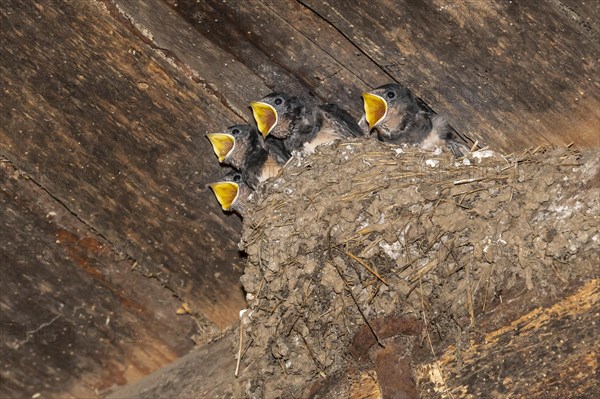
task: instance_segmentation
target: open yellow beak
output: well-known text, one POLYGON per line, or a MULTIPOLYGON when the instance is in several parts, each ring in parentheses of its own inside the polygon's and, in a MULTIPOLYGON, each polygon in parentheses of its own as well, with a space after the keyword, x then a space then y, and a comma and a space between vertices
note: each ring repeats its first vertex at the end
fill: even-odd
POLYGON ((237 183, 231 182, 223 181, 220 182, 209 184, 215 195, 223 210, 228 211, 230 209, 237 199, 239 191, 239 187, 237 183))
POLYGON ((254 118, 257 124, 258 129, 264 137, 265 139, 273 128, 274 128, 278 121, 278 117, 275 108, 270 105, 266 103, 260 102, 251 102, 250 105, 252 109, 254 118))
POLYGON ((374 94, 368 93, 363 93, 362 95, 364 102, 364 107, 366 119, 369 125, 370 130, 377 125, 380 121, 384 119, 387 113, 387 103, 384 98, 374 94))
POLYGON ((206 135, 212 145, 213 149, 219 160, 219 162, 223 162, 235 146, 235 139, 232 135, 223 133, 210 133, 206 135))

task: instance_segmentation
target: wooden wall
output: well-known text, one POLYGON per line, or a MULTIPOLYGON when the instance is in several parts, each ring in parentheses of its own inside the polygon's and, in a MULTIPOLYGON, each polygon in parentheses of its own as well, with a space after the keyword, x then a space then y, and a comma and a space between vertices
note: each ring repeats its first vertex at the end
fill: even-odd
POLYGON ((27 398, 40 391, 46 398, 66 393, 77 396, 94 396, 112 384, 131 382, 188 351, 194 343, 232 324, 244 302, 238 280, 243 262, 236 248, 241 222, 235 215, 224 215, 205 184, 224 175, 203 135, 250 118, 247 104, 274 89, 285 89, 342 105, 359 118, 362 91, 395 80, 408 85, 459 130, 496 149, 508 152, 544 143, 600 146, 599 2, 569 0, 432 2, 379 0, 247 0, 81 0, 5 0, 0 7, 0 80, 3 92, 0 101, 0 226, 2 395, 27 398), (189 306, 191 315, 175 314, 184 303, 189 306))

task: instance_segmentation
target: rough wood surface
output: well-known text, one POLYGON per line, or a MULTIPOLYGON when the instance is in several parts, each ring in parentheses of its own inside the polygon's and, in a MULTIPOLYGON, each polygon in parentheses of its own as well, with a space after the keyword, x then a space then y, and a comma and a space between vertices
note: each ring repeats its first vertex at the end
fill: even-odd
POLYGON ((218 98, 184 76, 128 31, 96 3, 72 2, 33 2, 27 5, 18 3, 19 14, 12 13, 10 3, 3 7, 3 29, 7 33, 3 41, 2 84, 4 88, 2 133, 0 139, 2 154, 20 168, 96 232, 110 242, 125 249, 128 255, 138 262, 136 269, 165 285, 190 306, 193 311, 219 325, 227 325, 237 318, 237 309, 243 306, 241 291, 237 288, 238 272, 233 269, 239 256, 235 247, 240 220, 235 216, 225 217, 204 185, 222 173, 204 137, 205 132, 221 128, 223 120, 239 120, 238 116, 222 105, 218 98))
POLYGON ((309 91, 321 100, 338 103, 352 112, 359 119, 362 106, 359 96, 365 88, 390 82, 389 76, 330 25, 300 3, 294 0, 238 1, 231 3, 216 1, 168 1, 193 27, 222 48, 228 50, 237 61, 247 65, 264 80, 264 84, 270 88, 265 91, 255 89, 248 95, 253 99, 258 99, 272 90, 286 90, 301 94, 309 91), (221 29, 226 25, 231 29, 221 29))
MULTIPOLYGON (((203 86, 213 99, 217 97, 221 103, 211 105, 225 109, 212 111, 219 116, 213 118, 211 122, 199 120, 204 125, 201 130, 224 128, 223 124, 231 123, 234 119, 233 115, 225 111, 230 110, 241 117, 246 116, 250 101, 255 100, 255 92, 264 92, 269 89, 250 67, 239 61, 232 59, 227 50, 228 45, 212 42, 210 38, 188 24, 162 0, 126 0, 128 1, 105 2, 115 17, 121 19, 125 25, 143 41, 184 70, 193 81, 203 86)), ((211 162, 215 159, 209 158, 211 162)))
POLYGON ((334 26, 394 78, 412 87, 435 109, 446 114, 457 129, 493 147, 507 151, 543 143, 564 144, 573 142, 581 146, 596 146, 600 144, 600 84, 596 77, 599 73, 597 61, 600 51, 596 34, 584 29, 561 9, 550 1, 516 2, 510 3, 494 1, 460 2, 450 4, 446 2, 380 1, 375 7, 370 0, 348 2, 341 0, 320 1, 300 0, 334 26))
POLYGON ((4 185, 1 227, 2 272, 18 266, 29 273, 7 273, 2 282, 2 352, 8 354, 1 393, 30 397, 22 382, 39 382, 44 391, 88 395, 110 383, 122 384, 136 379, 190 348, 190 336, 232 325, 239 309, 245 305, 238 281, 242 263, 236 247, 241 223, 235 215, 224 215, 205 184, 224 175, 203 135, 251 118, 247 103, 276 88, 302 92, 317 100, 338 102, 358 118, 361 111, 360 92, 395 79, 408 85, 459 130, 498 150, 512 151, 545 143, 600 146, 599 28, 597 2, 569 0, 525 2, 480 1, 451 3, 437 0, 432 3, 410 1, 216 0, 98 0, 75 1, 7 0, 0 6, 0 85, 0 153, 8 162, 0 172, 11 177, 15 168, 30 179, 4 185), (51 352, 32 346, 22 367, 19 359, 29 342, 16 350, 12 327, 26 325, 27 331, 41 330, 64 304, 60 319, 79 327, 77 306, 86 304, 97 325, 104 316, 135 325, 149 338, 123 349, 109 339, 96 342, 96 350, 78 346, 72 355, 83 362, 77 368, 61 354, 72 350, 58 343, 51 352), (25 307, 20 287, 27 286, 31 297, 44 294, 45 277, 53 299, 25 307), (173 308, 186 302, 195 320, 177 316, 173 308), (60 223, 45 216, 53 208, 65 209, 60 223), (58 234, 76 254, 65 258, 58 234), (130 302, 147 305, 137 313, 123 304, 130 302), (117 292, 122 300, 98 299, 117 292), (47 265, 54 260, 52 273, 35 265, 47 265), (157 330, 169 325, 165 331, 149 331, 153 319, 157 330), (32 367, 44 363, 51 364, 52 370, 32 367), (42 260, 36 242, 43 243, 42 260), (116 272, 122 280, 109 278, 116 272))
POLYGON ((495 309, 493 313, 485 318, 478 327, 479 337, 472 341, 467 349, 462 350, 453 345, 447 348, 436 362, 420 366, 420 373, 422 398, 522 397, 533 398, 591 398, 600 396, 600 385, 597 378, 599 368, 600 344, 598 340, 598 307, 600 303, 600 281, 596 279, 587 282, 575 292, 554 303, 548 303, 522 315, 514 310, 527 306, 526 298, 519 298, 495 309), (502 320, 512 313, 519 316, 511 320, 502 320))
POLYGON ((228 336, 197 349, 137 383, 120 389, 108 395, 107 399, 186 398, 242 398, 243 396, 234 374, 236 365, 231 336, 228 336))
POLYGON ((203 134, 222 127, 222 120, 241 120, 217 96, 167 62, 96 2, 12 1, 0 6, 2 37, 0 76, 3 93, 0 105, 0 154, 10 162, 3 166, 1 235, 2 261, 2 397, 29 397, 37 391, 51 397, 61 392, 87 398, 112 385, 130 383, 190 350, 194 334, 202 341, 209 332, 225 328, 235 320, 244 304, 238 278, 240 260, 236 245, 240 223, 235 215, 224 215, 205 184, 223 174, 203 134), (28 332, 53 330, 57 325, 75 333, 76 345, 64 339, 38 344, 28 332), (102 336, 112 334, 111 327, 126 329, 117 334, 140 334, 134 342, 119 343, 111 337, 85 342, 86 326, 99 326, 102 336), (30 179, 17 186, 6 186, 4 180, 13 166, 30 179), (66 211, 65 225, 55 223, 47 214, 56 207, 66 211), (194 318, 176 315, 177 306, 187 303, 194 318), (117 262, 115 253, 127 260, 117 262), (74 250, 73 259, 65 255, 74 250))
POLYGON ((76 397, 92 397, 102 390, 137 379, 187 353, 193 345, 190 338, 196 328, 190 317, 173 318, 180 302, 156 280, 131 272, 135 261, 124 254, 124 248, 116 247, 94 232, 41 187, 4 161, 0 163, 0 261, 3 267, 0 288, 2 294, 0 327, 2 368, 1 373, 1 396, 8 398, 31 397, 38 392, 43 397, 55 397, 67 392, 76 397))

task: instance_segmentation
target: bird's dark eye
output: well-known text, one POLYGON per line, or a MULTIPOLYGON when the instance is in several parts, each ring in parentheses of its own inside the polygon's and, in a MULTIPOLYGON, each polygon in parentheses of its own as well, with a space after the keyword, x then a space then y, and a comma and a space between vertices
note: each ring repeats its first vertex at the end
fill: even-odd
POLYGON ((393 92, 388 92, 387 95, 388 98, 391 99, 395 98, 395 93, 393 92))
POLYGON ((281 105, 283 102, 284 101, 280 98, 276 98, 274 102, 276 106, 277 105, 281 105))
POLYGON ((233 129, 232 132, 232 134, 236 135, 237 134, 240 132, 239 129, 233 129))
POLYGON ((235 174, 233 178, 234 182, 236 182, 236 183, 241 181, 241 175, 237 174, 235 174))

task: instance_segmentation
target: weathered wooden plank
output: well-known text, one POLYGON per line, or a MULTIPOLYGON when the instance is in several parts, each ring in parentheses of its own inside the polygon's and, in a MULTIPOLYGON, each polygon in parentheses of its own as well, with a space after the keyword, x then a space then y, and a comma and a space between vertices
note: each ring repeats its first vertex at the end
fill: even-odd
MULTIPOLYGON (((249 101, 258 99, 272 90, 274 84, 294 90, 302 90, 303 86, 300 80, 289 72, 284 65, 280 65, 272 60, 275 55, 273 50, 262 46, 255 46, 248 38, 261 30, 268 30, 275 18, 274 14, 263 8, 262 13, 254 9, 246 15, 242 15, 243 10, 239 8, 242 3, 237 1, 224 3, 201 1, 203 2, 188 1, 180 2, 164 0, 172 9, 189 22, 195 31, 199 32, 216 46, 229 52, 231 59, 246 66, 261 77, 262 85, 240 85, 239 90, 241 95, 249 101), (252 28, 245 27, 242 17, 252 18, 252 28)), ((175 48, 174 53, 180 53, 181 49, 175 48)), ((247 3, 244 8, 248 8, 253 4, 247 3)))
MULTIPOLYGON (((315 46, 339 63, 341 67, 346 69, 357 78, 344 83, 348 85, 356 85, 363 90, 368 87, 375 87, 389 82, 390 76, 368 57, 363 52, 344 36, 332 25, 328 23, 308 8, 296 0, 263 0, 271 10, 281 18, 295 30, 299 32, 315 46)), ((361 106, 362 102, 360 98, 352 98, 353 106, 361 106)), ((312 68, 318 69, 318 64, 312 68)), ((322 84, 327 85, 326 79, 322 84)))
POLYGON ((196 328, 192 318, 175 316, 179 301, 157 281, 131 271, 134 261, 93 231, 46 192, 7 162, 0 162, 0 266, 2 274, 0 281, 0 355, 2 359, 0 396, 4 398, 30 398, 38 392, 43 397, 95 397, 98 392, 114 385, 132 382, 183 355, 194 345, 191 336, 196 328))
POLYGON ((582 33, 562 14, 545 2, 510 3, 491 1, 455 3, 450 5, 445 2, 381 1, 376 4, 365 0, 350 2, 335 0, 326 1, 300 0, 336 27, 379 65, 384 66, 391 76, 411 87, 437 110, 447 114, 457 129, 497 148, 509 151, 546 142, 564 144, 572 141, 581 146, 599 145, 598 128, 600 124, 600 85, 598 81, 598 47, 590 40, 582 41, 582 33))
POLYGON ((205 184, 223 174, 203 134, 220 128, 229 121, 240 121, 239 116, 224 106, 219 98, 190 80, 130 32, 97 3, 77 2, 4 2, 0 11, 3 42, 0 66, 0 81, 5 93, 1 101, 0 152, 28 174, 88 225, 116 246, 121 247, 139 263, 136 270, 159 281, 188 304, 199 319, 206 318, 222 327, 237 319, 237 309, 245 305, 238 285, 239 268, 233 259, 239 259, 236 245, 240 223, 236 215, 224 216, 205 184))
MULTIPOLYGON (((209 1, 197 2, 193 0, 175 1, 169 0, 168 3, 192 24, 194 28, 221 48, 226 48, 241 62, 260 75, 266 85, 273 90, 281 89, 304 94, 309 91, 325 102, 335 102, 348 109, 358 118, 362 108, 360 95, 366 88, 388 82, 389 78, 383 71, 334 28, 295 0, 267 1, 258 0, 225 2, 219 1, 209 1)), ((264 95, 265 91, 255 90, 250 93, 256 99, 264 95)))
POLYGON ((231 344, 235 339, 229 334, 219 340, 208 344, 195 350, 164 368, 155 372, 137 383, 116 390, 108 395, 108 399, 164 398, 244 398, 243 392, 234 376, 236 363, 235 358, 235 352, 231 344))
MULTIPOLYGON (((227 50, 227 46, 217 46, 199 31, 194 29, 165 3, 160 0, 129 0, 123 1, 115 0, 108 5, 116 4, 118 10, 126 16, 150 45, 178 63, 185 70, 190 71, 193 78, 204 86, 221 100, 223 106, 230 108, 238 115, 244 119, 248 115, 248 103, 255 99, 254 93, 269 91, 258 75, 243 63, 231 57, 227 50)), ((223 120, 219 122, 226 127, 232 124, 228 120, 223 120)))
POLYGON ((542 307, 538 307, 525 314, 515 314, 514 309, 528 306, 523 297, 514 302, 500 307, 478 326, 479 337, 471 341, 467 348, 461 349, 451 346, 442 353, 437 361, 420 367, 419 375, 422 388, 422 398, 452 397, 457 398, 487 397, 570 398, 591 398, 600 396, 600 387, 597 378, 600 347, 598 343, 597 312, 600 301, 600 282, 596 279, 587 282, 571 295, 542 307), (504 317, 512 315, 517 317, 497 324, 498 316, 504 317))
POLYGON ((575 25, 578 25, 583 34, 582 40, 589 40, 590 38, 597 41, 600 40, 600 2, 594 1, 570 0, 548 0, 553 6, 559 9, 563 9, 567 17, 571 19, 575 25))

